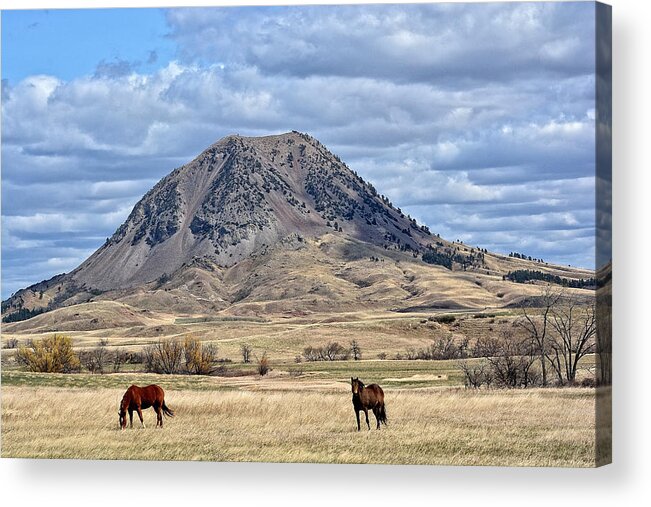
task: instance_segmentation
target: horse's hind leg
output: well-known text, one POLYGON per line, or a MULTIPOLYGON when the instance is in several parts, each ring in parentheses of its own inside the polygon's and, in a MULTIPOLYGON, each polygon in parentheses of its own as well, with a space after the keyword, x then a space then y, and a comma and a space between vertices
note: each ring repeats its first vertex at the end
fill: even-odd
POLYGON ((156 427, 160 426, 162 429, 163 424, 163 420, 162 409, 159 403, 154 406, 154 410, 156 411, 157 417, 157 422, 156 427))
POLYGON ((377 426, 376 429, 380 430, 380 417, 379 412, 380 414, 380 408, 378 407, 374 407, 373 409, 373 413, 376 419, 377 426))
POLYGON ((144 419, 143 421, 142 411, 140 407, 136 407, 138 408, 136 409, 141 423, 141 427, 144 428, 145 428, 144 419))
POLYGON ((370 430, 370 424, 368 414, 368 410, 366 409, 364 409, 365 416, 367 425, 369 430, 370 430))

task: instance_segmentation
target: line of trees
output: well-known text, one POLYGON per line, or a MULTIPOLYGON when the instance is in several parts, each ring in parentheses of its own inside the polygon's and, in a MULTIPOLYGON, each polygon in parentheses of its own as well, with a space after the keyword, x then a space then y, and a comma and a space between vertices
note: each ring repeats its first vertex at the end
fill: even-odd
POLYGON ((37 308, 30 310, 25 308, 21 308, 13 312, 8 314, 2 318, 2 323, 9 323, 21 321, 26 320, 45 312, 47 308, 37 308))
POLYGON ((595 278, 581 279, 570 279, 535 270, 516 270, 510 272, 503 276, 503 279, 519 283, 524 283, 535 280, 551 283, 565 287, 574 288, 596 288, 596 282, 595 278))

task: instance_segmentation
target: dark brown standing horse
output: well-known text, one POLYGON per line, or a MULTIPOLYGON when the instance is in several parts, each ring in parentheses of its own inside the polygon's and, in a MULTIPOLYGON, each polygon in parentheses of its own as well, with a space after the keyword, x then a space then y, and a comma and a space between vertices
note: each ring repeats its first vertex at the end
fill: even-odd
POLYGON ((387 424, 387 420, 384 402, 384 394, 382 388, 376 384, 365 386, 361 380, 351 377, 351 383, 353 395, 352 400, 356 416, 358 431, 360 431, 360 411, 364 411, 368 428, 370 431, 370 425, 368 415, 368 409, 372 410, 377 422, 377 428, 379 431, 381 423, 387 424))
POLYGON ((157 426, 163 427, 163 414, 170 417, 174 417, 174 412, 166 406, 164 399, 164 392, 162 388, 157 385, 149 385, 145 387, 140 387, 132 384, 125 393, 120 404, 119 417, 120 428, 124 430, 127 424, 126 415, 127 410, 129 414, 130 426, 133 427, 133 410, 137 411, 142 427, 145 427, 142 414, 142 409, 153 407, 157 415, 157 426))

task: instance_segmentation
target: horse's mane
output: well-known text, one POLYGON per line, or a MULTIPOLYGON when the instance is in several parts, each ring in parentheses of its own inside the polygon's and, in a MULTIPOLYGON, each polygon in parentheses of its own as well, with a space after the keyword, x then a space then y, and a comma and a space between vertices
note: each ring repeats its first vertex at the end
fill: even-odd
POLYGON ((129 402, 128 397, 128 393, 125 393, 122 398, 120 405, 120 411, 126 411, 127 406, 129 402))

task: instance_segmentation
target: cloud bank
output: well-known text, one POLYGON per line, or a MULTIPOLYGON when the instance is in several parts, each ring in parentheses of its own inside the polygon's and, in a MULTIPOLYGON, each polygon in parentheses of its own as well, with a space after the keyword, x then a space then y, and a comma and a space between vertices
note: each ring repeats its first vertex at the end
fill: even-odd
POLYGON ((3 298, 19 288, 77 266, 119 226, 137 200, 162 176, 193 158, 208 145, 227 134, 262 135, 298 130, 314 135, 399 206, 443 236, 501 252, 517 251, 563 264, 594 267, 595 97, 594 5, 589 3, 500 3, 494 4, 454 4, 185 9, 165 11, 171 40, 177 45, 176 57, 151 74, 139 71, 138 63, 98 56, 96 72, 67 80, 48 75, 32 75, 18 82, 3 82, 2 197, 3 298))

